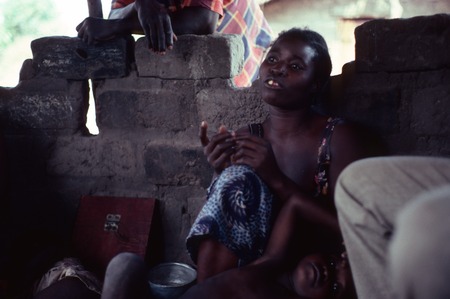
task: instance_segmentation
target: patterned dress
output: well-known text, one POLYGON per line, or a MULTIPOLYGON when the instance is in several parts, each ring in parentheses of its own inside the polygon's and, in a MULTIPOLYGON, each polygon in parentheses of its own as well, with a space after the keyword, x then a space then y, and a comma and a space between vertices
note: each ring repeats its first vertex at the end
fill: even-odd
MULTIPOLYGON (((159 0, 159 2, 164 3, 170 11, 174 12, 183 8, 197 6, 206 8, 219 14, 220 18, 216 32, 224 34, 236 34, 241 35, 244 46, 244 59, 242 72, 233 79, 235 86, 240 87, 249 87, 253 81, 257 79, 258 70, 264 54, 271 42, 272 31, 257 1, 255 0, 159 0)), ((124 7, 134 2, 134 0, 112 0, 111 10, 124 7)))
MULTIPOLYGON (((197 262, 198 245, 203 238, 211 237, 223 244, 237 256, 239 261, 239 267, 248 264, 261 256, 267 244, 276 214, 275 199, 268 187, 250 167, 245 165, 232 165, 224 170, 211 184, 207 191, 207 200, 196 219, 186 240, 187 249, 193 261, 197 262)), ((330 142, 332 134, 336 125, 343 121, 339 118, 329 118, 318 149, 317 170, 314 178, 316 185, 315 197, 318 198, 328 193, 328 187, 329 166, 331 161, 330 148, 330 142)), ((263 137, 262 124, 249 125, 250 133, 263 137)))

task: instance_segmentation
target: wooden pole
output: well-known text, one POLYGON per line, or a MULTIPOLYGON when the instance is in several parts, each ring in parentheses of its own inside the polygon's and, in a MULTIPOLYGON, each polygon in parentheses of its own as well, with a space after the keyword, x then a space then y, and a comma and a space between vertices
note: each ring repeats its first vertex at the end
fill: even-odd
POLYGON ((101 0, 87 0, 88 4, 88 6, 89 16, 92 17, 103 18, 102 4, 101 0))

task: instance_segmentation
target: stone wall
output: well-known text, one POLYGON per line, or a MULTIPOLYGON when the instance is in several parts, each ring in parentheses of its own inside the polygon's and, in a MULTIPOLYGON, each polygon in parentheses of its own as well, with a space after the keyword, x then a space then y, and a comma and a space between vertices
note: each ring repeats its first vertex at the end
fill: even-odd
POLYGON ((416 16, 434 15, 440 13, 446 13, 450 12, 450 1, 446 0, 434 0, 430 1, 416 0, 277 0, 275 1, 266 1, 263 5, 264 14, 276 36, 281 31, 291 27, 306 27, 319 32, 323 35, 328 44, 333 63, 333 74, 339 75, 344 64, 354 60, 354 46, 355 42, 353 34, 355 27, 368 20, 375 19, 409 18, 416 16))
POLYGON ((410 154, 450 156, 450 54, 448 50, 450 43, 450 15, 442 14, 433 16, 386 20, 372 20, 355 29, 356 45, 356 54, 355 61, 345 66, 342 75, 336 78, 332 110, 347 118, 367 125, 382 134, 392 154, 410 154))
MULTIPOLYGON (((69 237, 80 197, 84 194, 158 198, 162 221, 164 260, 190 262, 184 248, 184 239, 193 220, 202 204, 212 171, 205 160, 197 137, 199 123, 205 119, 214 131, 222 123, 233 130, 248 123, 264 120, 266 112, 258 94, 257 81, 252 88, 238 89, 232 87, 231 78, 238 73, 242 63, 242 44, 237 36, 212 35, 208 36, 181 36, 174 49, 163 57, 147 51, 144 39, 137 40, 121 39, 94 46, 87 46, 76 38, 46 37, 32 42, 33 59, 23 62, 20 84, 13 88, 0 88, 0 123, 4 131, 8 160, 10 219, 5 225, 13 233, 36 226, 52 229, 64 236, 69 237), (100 135, 89 135, 85 127, 89 90, 88 79, 92 79, 100 135)), ((393 154, 450 155, 450 61, 448 51, 450 44, 450 15, 399 20, 374 20, 357 28, 356 60, 345 67, 342 75, 333 77, 330 93, 329 111, 374 129, 380 134, 393 154)))

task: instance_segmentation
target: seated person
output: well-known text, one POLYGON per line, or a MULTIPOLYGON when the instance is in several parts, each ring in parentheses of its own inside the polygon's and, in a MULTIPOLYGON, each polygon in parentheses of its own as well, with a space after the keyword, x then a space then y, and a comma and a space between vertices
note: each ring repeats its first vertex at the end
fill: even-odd
POLYGON ((450 298, 450 287, 448 283, 450 272, 450 159, 441 157, 427 157, 405 156, 366 159, 353 163, 342 172, 336 187, 336 203, 341 227, 354 277, 356 290, 360 298, 375 299, 439 299, 450 298))
POLYGON ((170 1, 164 0, 160 1, 154 0, 113 0, 109 19, 102 19, 89 17, 77 26, 78 36, 90 44, 96 42, 113 38, 120 35, 137 34, 145 34, 149 48, 156 52, 163 53, 168 49, 172 48, 176 35, 193 34, 204 35, 216 32, 226 34, 237 34, 242 36, 245 51, 243 71, 233 79, 237 87, 248 87, 257 77, 257 69, 265 50, 269 46, 271 38, 271 30, 256 0, 180 0, 170 1))
POLYGON ((298 217, 311 222, 307 229, 313 236, 322 236, 309 252, 321 252, 333 246, 340 247, 341 239, 333 198, 334 188, 338 175, 345 166, 354 161, 374 154, 369 151, 364 136, 370 136, 340 118, 319 113, 314 105, 318 102, 329 79, 331 70, 331 61, 326 43, 322 36, 316 32, 306 29, 293 28, 280 34, 271 47, 260 67, 260 94, 268 109, 268 117, 260 124, 252 124, 233 132, 223 127, 210 140, 207 136, 207 123, 202 123, 200 137, 207 160, 214 170, 214 179, 208 190, 207 199, 192 227, 187 240, 187 248, 197 266, 200 281, 226 270, 251 263, 262 255, 266 248, 272 226, 280 208, 290 201, 298 208, 298 217))

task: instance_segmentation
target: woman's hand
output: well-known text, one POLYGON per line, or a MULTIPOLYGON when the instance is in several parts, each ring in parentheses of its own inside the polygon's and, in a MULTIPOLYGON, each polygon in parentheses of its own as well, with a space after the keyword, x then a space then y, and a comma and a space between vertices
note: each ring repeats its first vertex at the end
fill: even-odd
POLYGON ((222 171, 224 169, 231 164, 231 157, 235 150, 234 132, 230 132, 223 126, 220 127, 217 134, 215 134, 210 140, 207 136, 207 131, 208 127, 207 123, 203 121, 200 127, 200 131, 199 135, 201 143, 204 148, 204 153, 207 158, 208 163, 214 168, 216 174, 220 174, 222 171))
POLYGON ((232 158, 233 163, 238 164, 246 164, 253 168, 260 177, 270 186, 275 179, 279 179, 284 177, 284 175, 279 168, 274 155, 271 144, 265 139, 249 134, 236 136, 236 150, 232 158))

